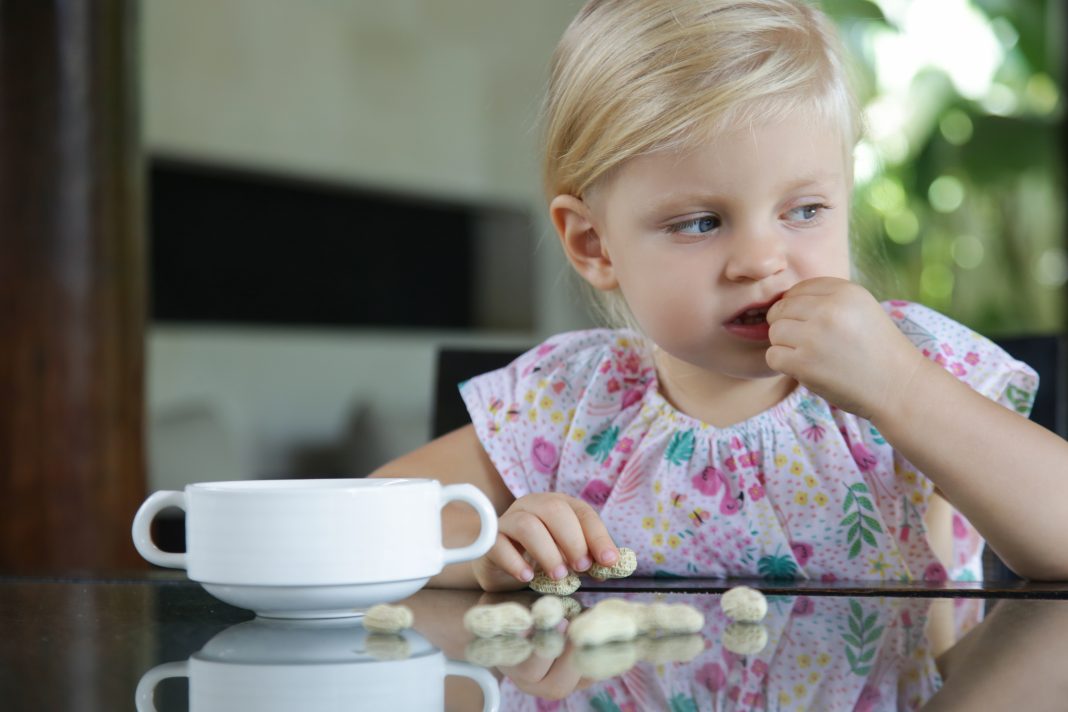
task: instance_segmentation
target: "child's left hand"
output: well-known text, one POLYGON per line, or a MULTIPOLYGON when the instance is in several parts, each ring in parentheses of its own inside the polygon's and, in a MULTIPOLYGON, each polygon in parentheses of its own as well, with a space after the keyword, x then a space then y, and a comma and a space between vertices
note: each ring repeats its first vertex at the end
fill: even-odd
POLYGON ((770 368, 790 376, 840 408, 868 419, 892 410, 894 397, 926 360, 892 322, 882 307, 865 288, 848 281, 829 276, 801 281, 786 292, 767 314, 772 346, 766 351, 766 360, 770 368))

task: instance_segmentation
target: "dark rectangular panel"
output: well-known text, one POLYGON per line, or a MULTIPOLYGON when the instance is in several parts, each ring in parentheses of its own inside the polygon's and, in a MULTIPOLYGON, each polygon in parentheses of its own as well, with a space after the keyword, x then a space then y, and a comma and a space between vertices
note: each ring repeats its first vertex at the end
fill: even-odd
POLYGON ((152 316, 158 322, 218 322, 263 324, 454 328, 472 327, 473 256, 475 213, 471 207, 367 191, 157 158, 150 166, 150 221, 152 316))

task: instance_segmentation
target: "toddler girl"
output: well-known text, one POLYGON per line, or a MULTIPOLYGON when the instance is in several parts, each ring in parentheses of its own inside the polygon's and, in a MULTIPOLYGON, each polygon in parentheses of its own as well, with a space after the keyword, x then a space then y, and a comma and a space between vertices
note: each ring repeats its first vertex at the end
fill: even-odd
MULTIPOLYGON (((978 578, 984 537, 1016 572, 1034 578, 1064 578, 1068 569, 1064 447, 1060 439, 1025 419, 1038 383, 1033 371, 972 331, 920 305, 896 301, 881 304, 850 280, 848 233, 853 150, 861 125, 831 25, 819 12, 800 0, 591 0, 567 29, 554 56, 548 93, 545 178, 551 218, 571 265, 604 299, 605 311, 628 328, 591 330, 554 336, 505 368, 461 384, 473 423, 385 466, 377 476, 431 473, 445 482, 470 481, 484 490, 500 512, 498 543, 482 560, 446 569, 434 583, 500 590, 525 586, 536 564, 555 577, 617 559, 619 545, 638 552, 638 575, 940 581, 978 578)), ((478 523, 458 507, 444 512, 447 542, 472 538, 478 523)))

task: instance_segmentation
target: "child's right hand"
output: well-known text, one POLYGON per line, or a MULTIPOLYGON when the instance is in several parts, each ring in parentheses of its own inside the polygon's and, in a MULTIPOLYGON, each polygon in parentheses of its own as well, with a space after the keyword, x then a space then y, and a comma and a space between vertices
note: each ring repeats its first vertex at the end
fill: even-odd
POLYGON ((595 562, 610 566, 618 560, 619 553, 598 513, 585 501, 559 493, 535 493, 517 498, 499 518, 497 541, 486 555, 474 562, 474 574, 480 586, 487 591, 510 590, 524 587, 533 577, 535 564, 555 579, 564 578, 569 570, 586 571, 595 562))

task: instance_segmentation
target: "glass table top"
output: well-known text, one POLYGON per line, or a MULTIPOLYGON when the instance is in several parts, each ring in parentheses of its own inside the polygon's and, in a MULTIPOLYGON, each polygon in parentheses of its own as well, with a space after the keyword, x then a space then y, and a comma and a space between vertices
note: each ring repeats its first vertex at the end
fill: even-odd
POLYGON ((576 592, 574 598, 587 609, 603 599, 689 604, 705 614, 704 629, 691 635, 653 635, 592 647, 572 646, 562 628, 521 636, 478 639, 463 628, 463 614, 473 605, 509 601, 532 605, 538 594, 425 589, 402 602, 414 611, 414 627, 395 635, 368 633, 358 618, 299 622, 262 619, 213 599, 199 585, 178 578, 145 576, 126 579, 0 578, 0 708, 7 710, 483 710, 869 710, 1039 710, 1068 709, 1068 604, 1049 587, 925 592, 873 585, 820 589, 768 585, 768 616, 759 624, 737 627, 719 609, 720 592, 733 581, 707 588, 648 580, 576 592))

